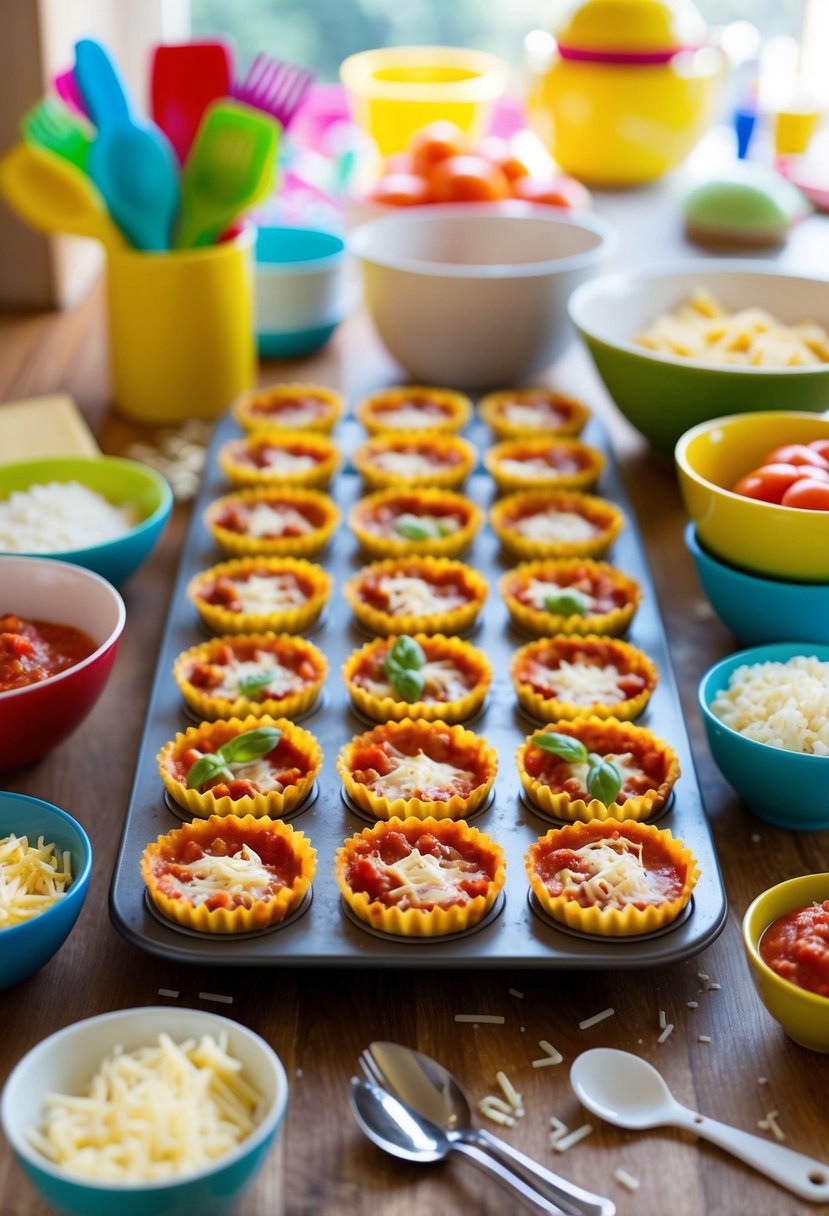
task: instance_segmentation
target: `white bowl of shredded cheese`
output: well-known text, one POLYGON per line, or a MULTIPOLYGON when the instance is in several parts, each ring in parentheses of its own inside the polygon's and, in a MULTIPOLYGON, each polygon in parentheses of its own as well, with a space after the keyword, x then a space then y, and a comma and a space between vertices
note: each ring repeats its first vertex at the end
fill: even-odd
POLYGON ((288 1098, 287 1075, 278 1057, 262 1037, 234 1021, 206 1011, 171 1006, 119 1010, 71 1024, 32 1048, 13 1069, 0 1098, 0 1121, 17 1160, 43 1198, 60 1211, 81 1216, 222 1216, 231 1211, 260 1169, 283 1120, 288 1098))

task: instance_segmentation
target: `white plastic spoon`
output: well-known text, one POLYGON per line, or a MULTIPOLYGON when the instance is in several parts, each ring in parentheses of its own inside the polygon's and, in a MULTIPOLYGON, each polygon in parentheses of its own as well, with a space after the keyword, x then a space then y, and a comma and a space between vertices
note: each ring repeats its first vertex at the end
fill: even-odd
POLYGON ((572 1087, 583 1106, 598 1117, 623 1128, 640 1130, 665 1125, 680 1127, 714 1143, 800 1197, 815 1202, 829 1202, 829 1165, 757 1136, 710 1119, 683 1106, 676 1101, 659 1072, 646 1061, 633 1054, 611 1048, 597 1048, 586 1051, 574 1061, 570 1073, 572 1087))

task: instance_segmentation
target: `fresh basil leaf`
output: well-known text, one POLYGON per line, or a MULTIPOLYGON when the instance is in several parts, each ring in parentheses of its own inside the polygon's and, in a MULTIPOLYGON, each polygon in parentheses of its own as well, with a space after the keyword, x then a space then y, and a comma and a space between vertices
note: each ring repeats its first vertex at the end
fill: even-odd
POLYGON ((241 677, 238 682, 238 686, 239 692, 246 696, 253 697, 265 689, 270 683, 273 676, 273 672, 261 672, 254 673, 241 677))
POLYGON ((400 699, 411 703, 418 700, 423 691, 424 685, 424 678, 419 670, 396 667, 391 667, 387 674, 393 690, 400 699))
POLYGON ((458 530, 458 525, 455 519, 451 517, 444 517, 446 518, 435 520, 435 526, 440 537, 445 537, 451 535, 458 530))
POLYGON ((232 738, 218 749, 218 754, 225 764, 236 763, 242 764, 251 762, 262 757, 276 747, 282 735, 281 731, 275 728, 264 727, 244 732, 232 738))
POLYGON ((413 514, 406 513, 399 516, 394 523, 394 528, 397 533, 407 539, 416 540, 434 539, 440 535, 435 526, 429 520, 424 520, 413 514))
POLYGON ((590 604, 589 597, 575 588, 564 589, 558 594, 546 596, 543 602, 546 611, 558 615, 584 615, 590 604))
POLYGON ((591 756, 591 765, 588 771, 587 780, 587 788, 590 795, 608 806, 615 801, 621 789, 622 783, 622 778, 618 768, 614 763, 597 756, 591 756))
POLYGON ((570 763, 584 763, 588 757, 587 749, 581 741, 568 735, 555 732, 551 732, 531 737, 531 744, 560 757, 570 763))
POLYGON ((190 768, 187 775, 187 789, 200 789, 209 782, 222 775, 231 776, 224 759, 218 754, 208 753, 197 760, 190 768))
POLYGON ((407 635, 400 635, 395 641, 388 652, 387 659, 404 669, 419 670, 426 662, 426 655, 419 643, 407 635))

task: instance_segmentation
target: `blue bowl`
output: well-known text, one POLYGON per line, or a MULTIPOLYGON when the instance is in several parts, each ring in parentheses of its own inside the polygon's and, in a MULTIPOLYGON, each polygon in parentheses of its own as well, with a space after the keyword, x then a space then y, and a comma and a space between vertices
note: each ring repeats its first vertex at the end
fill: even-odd
POLYGON ((324 346, 351 308, 353 292, 349 285, 345 243, 340 236, 325 230, 292 226, 260 227, 255 248, 255 307, 258 354, 267 358, 300 358, 324 346))
POLYGON ((804 584, 764 578, 736 568, 721 561, 700 545, 693 522, 689 522, 685 531, 685 543, 693 559, 701 585, 719 619, 743 644, 756 645, 782 640, 787 640, 829 644, 829 584, 804 584))
POLYGON ((17 1160, 43 1199, 59 1212, 75 1216, 226 1216, 253 1182, 275 1139, 287 1107, 288 1085, 283 1065, 268 1044, 258 1035, 234 1021, 208 1011, 168 1006, 119 1010, 71 1024, 37 1044, 17 1064, 9 1076, 0 1101, 1 1125, 17 1160), (161 1031, 177 1042, 210 1034, 215 1038, 226 1032, 229 1053, 242 1062, 244 1074, 262 1094, 259 1122, 251 1134, 234 1148, 202 1168, 167 1179, 149 1182, 97 1181, 70 1174, 41 1155, 27 1139, 27 1130, 41 1122, 43 1099, 48 1092, 82 1093, 103 1060, 119 1045, 127 1051, 155 1044, 161 1031))
POLYGON ((76 481, 98 493, 116 506, 130 505, 135 507, 139 520, 137 525, 121 537, 88 547, 51 553, 28 553, 24 555, 54 558, 87 568, 99 574, 115 585, 121 584, 148 558, 159 538, 172 510, 173 496, 170 486, 160 473, 136 461, 103 455, 87 457, 49 457, 0 465, 0 501, 17 491, 23 491, 38 483, 76 481))
POLYGON ((731 675, 740 666, 772 661, 784 662, 796 656, 814 656, 822 662, 829 662, 829 645, 787 641, 752 648, 738 652, 714 665, 704 676, 699 686, 698 701, 711 753, 721 773, 759 818, 774 825, 792 830, 815 831, 829 828, 829 757, 790 751, 760 743, 723 724, 709 708, 717 693, 728 688, 731 675))
POLYGON ((45 842, 55 844, 59 853, 67 849, 71 853, 72 881, 64 897, 45 911, 27 922, 0 930, 0 990, 11 987, 35 973, 54 956, 70 933, 79 915, 88 891, 92 866, 92 851, 90 842, 82 826, 62 810, 42 800, 14 792, 0 791, 0 840, 10 835, 27 836, 31 845, 41 835, 45 842))

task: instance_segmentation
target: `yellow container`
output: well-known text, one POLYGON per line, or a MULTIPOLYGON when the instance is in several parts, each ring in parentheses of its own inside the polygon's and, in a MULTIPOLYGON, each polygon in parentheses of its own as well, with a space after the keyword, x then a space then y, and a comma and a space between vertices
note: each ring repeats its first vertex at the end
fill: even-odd
POLYGON ((108 306, 114 403, 122 414, 144 423, 172 423, 195 417, 213 419, 236 397, 253 386, 255 369, 252 275, 253 229, 247 229, 233 239, 210 247, 159 254, 130 251, 111 253, 108 258, 108 306))
POLYGON ((800 108, 793 108, 778 111, 774 118, 774 143, 776 155, 780 156, 805 154, 821 118, 821 109, 812 107, 800 108))
POLYGON ((445 47, 416 46, 375 49, 349 56, 341 65, 340 75, 347 93, 354 122, 372 137, 383 157, 406 149, 413 134, 424 126, 438 119, 453 121, 476 142, 484 133, 492 103, 503 93, 506 82, 506 67, 497 57, 472 49, 445 47))

